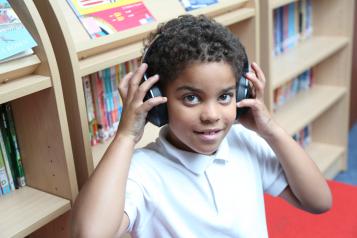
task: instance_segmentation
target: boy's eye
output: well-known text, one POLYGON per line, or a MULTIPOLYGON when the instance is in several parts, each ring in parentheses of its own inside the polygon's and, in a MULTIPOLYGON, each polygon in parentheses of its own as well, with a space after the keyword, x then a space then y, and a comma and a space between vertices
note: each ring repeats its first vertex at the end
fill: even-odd
POLYGON ((225 93, 227 94, 223 94, 219 97, 219 101, 225 104, 227 104, 231 102, 232 101, 233 93, 225 93))
POLYGON ((199 103, 199 98, 197 96, 193 95, 186 95, 185 97, 184 95, 183 101, 187 104, 194 105, 198 103, 199 103))

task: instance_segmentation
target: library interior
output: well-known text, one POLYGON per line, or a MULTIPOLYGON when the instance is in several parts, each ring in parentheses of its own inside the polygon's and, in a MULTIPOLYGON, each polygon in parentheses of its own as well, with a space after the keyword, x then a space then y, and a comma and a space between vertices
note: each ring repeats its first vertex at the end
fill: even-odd
MULTIPOLYGON (((116 222, 121 237, 332 237, 357 238, 357 136, 357 51, 357 5, 354 0, 126 0, 0 0, 0 237, 49 237, 53 238, 84 237, 91 232, 98 237, 119 237, 118 233, 100 232, 102 224, 116 222), (185 19, 181 15, 191 15, 207 27, 222 27, 239 40, 239 47, 243 46, 248 60, 247 70, 257 78, 234 77, 245 82, 249 92, 242 101, 253 107, 228 126, 214 152, 205 157, 213 160, 233 132, 239 140, 253 138, 257 141, 237 142, 244 150, 268 148, 270 154, 260 155, 258 151, 250 152, 245 161, 252 159, 259 167, 252 172, 260 175, 256 197, 256 208, 262 204, 263 231, 252 230, 250 220, 242 221, 239 214, 229 228, 230 220, 219 213, 219 195, 215 197, 216 191, 242 192, 243 187, 214 190, 208 173, 210 168, 228 167, 240 158, 232 153, 228 162, 207 162, 203 177, 198 176, 201 191, 190 192, 191 181, 185 181, 193 176, 188 166, 200 166, 192 154, 203 154, 195 150, 197 143, 210 144, 219 133, 213 130, 191 132, 196 139, 192 144, 184 142, 186 132, 193 128, 216 128, 226 117, 219 115, 215 122, 203 119, 203 113, 197 121, 193 113, 191 122, 176 127, 184 130, 175 135, 174 121, 170 116, 167 125, 159 127, 143 119, 141 135, 134 145, 121 149, 130 137, 123 133, 136 117, 131 117, 129 99, 142 96, 140 109, 147 108, 164 94, 156 95, 149 87, 154 77, 144 80, 142 71, 143 55, 153 53, 147 48, 171 45, 158 39, 177 31, 177 42, 184 32, 165 23, 177 19, 185 19), (188 219, 184 208, 174 207, 169 211, 176 223, 174 230, 162 216, 157 192, 174 201, 178 191, 186 194, 186 204, 195 210, 205 206, 195 196, 204 191, 208 208, 213 210, 215 218, 197 217, 198 210, 188 219), (309 170, 315 171, 311 177, 321 177, 332 199, 331 206, 319 215, 305 209, 304 196, 307 192, 297 184, 304 182, 307 188, 318 184, 317 179, 309 185, 309 170), (287 137, 285 148, 266 138, 255 128, 246 128, 242 118, 250 116, 257 122, 258 113, 270 117, 265 126, 269 128, 282 128, 287 137), (176 182, 181 184, 176 190, 152 191, 145 179, 152 179, 151 183, 159 182, 155 189, 161 189, 170 182, 156 177, 168 173, 160 170, 170 162, 179 171, 186 169, 176 182), (117 215, 98 213, 101 206, 111 208, 105 192, 116 191, 116 181, 102 182, 110 173, 119 175, 112 180, 122 178, 124 189, 113 210, 118 211, 117 215), (140 154, 163 157, 165 152, 155 152, 159 145, 170 147, 171 152, 178 156, 190 156, 190 162, 172 157, 168 153, 158 169, 148 168, 140 154), (284 183, 278 193, 271 193, 264 176, 275 176, 279 173, 284 183), (207 228, 207 235, 195 236, 200 228, 192 226, 201 222, 205 227, 206 219, 216 219, 217 226, 207 228), (89 233, 79 231, 88 220, 80 221, 82 214, 96 216, 89 233), (289 151, 290 144, 309 159, 306 163, 293 161, 295 150, 289 151), (88 198, 94 185, 100 185, 95 198, 88 198), (120 155, 128 156, 128 163, 120 163, 120 155), (137 79, 145 81, 137 85, 126 82, 137 79), (146 92, 154 93, 151 100, 143 97, 146 92), (137 214, 133 215, 127 206, 135 206, 137 214), (256 108, 254 103, 263 102, 263 108, 256 108), (109 167, 116 163, 126 168, 109 167), (90 201, 101 205, 87 206, 90 201), (228 229, 237 230, 242 233, 231 233, 228 229), (223 232, 221 223, 226 225, 223 232)), ((207 86, 196 88, 192 86, 195 79, 205 80, 197 74, 190 79, 191 86, 181 86, 182 107, 206 111, 224 107, 223 100, 231 97, 229 90, 219 95, 216 104, 208 100, 207 86)), ((190 60, 179 54, 183 49, 178 46, 169 49, 170 56, 182 61, 174 68, 185 73, 178 76, 172 73, 177 82, 185 81, 194 65, 228 63, 231 73, 244 74, 228 59, 230 52, 223 52, 218 60, 205 55, 190 60)), ((224 41, 210 36, 193 35, 190 39, 207 37, 216 48, 194 44, 190 40, 179 43, 198 51, 195 47, 206 47, 204 55, 228 47, 224 41)), ((247 170, 236 178, 249 181, 253 175, 247 170)), ((176 96, 167 95, 167 104, 171 106, 176 96)), ((236 203, 253 203, 244 197, 236 203)), ((236 100, 241 92, 235 87, 236 100)), ((163 62, 167 59, 155 59, 151 62, 163 62)), ((188 26, 186 33, 198 26, 188 26)), ((172 86, 167 84, 164 91, 169 91, 172 86)), ((213 89, 217 84, 206 83, 213 89)), ((233 182, 221 180, 222 185, 233 182)))

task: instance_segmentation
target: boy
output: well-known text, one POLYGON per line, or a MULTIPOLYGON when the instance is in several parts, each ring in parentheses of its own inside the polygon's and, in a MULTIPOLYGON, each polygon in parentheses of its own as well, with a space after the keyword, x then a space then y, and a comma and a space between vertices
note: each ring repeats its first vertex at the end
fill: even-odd
POLYGON ((236 102, 236 84, 243 72, 244 49, 238 39, 224 27, 204 16, 195 17, 186 15, 172 20, 161 26, 150 38, 146 60, 135 73, 130 73, 121 80, 119 90, 124 102, 123 114, 116 136, 100 163, 79 194, 73 209, 73 236, 78 237, 117 237, 128 231, 134 237, 267 237, 263 192, 281 197, 296 207, 315 213, 327 211, 331 206, 331 194, 325 180, 313 162, 292 138, 277 125, 262 102, 265 80, 263 73, 257 64, 251 64, 252 71, 245 75, 253 87, 253 97, 236 102), (167 103, 168 124, 161 128, 159 138, 145 148, 134 151, 134 147, 143 134, 148 112, 153 108, 167 103), (164 96, 144 100, 146 93, 155 84, 159 84, 164 96), (144 82, 140 83, 148 66, 150 71, 158 73, 144 82), (244 114, 236 121, 237 108, 249 107, 249 111, 244 114))

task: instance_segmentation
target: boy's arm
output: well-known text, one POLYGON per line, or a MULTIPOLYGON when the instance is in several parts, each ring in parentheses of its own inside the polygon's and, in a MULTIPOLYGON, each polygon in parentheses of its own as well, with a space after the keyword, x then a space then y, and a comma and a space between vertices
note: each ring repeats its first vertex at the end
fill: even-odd
POLYGON ((306 153, 283 129, 279 127, 272 121, 272 127, 276 127, 271 135, 265 138, 265 139, 271 147, 275 153, 282 166, 289 185, 280 195, 280 197, 297 207, 313 213, 321 213, 329 210, 332 204, 332 198, 330 190, 325 179, 311 158, 306 153))
POLYGON ((123 78, 119 86, 119 90, 124 103, 123 108, 123 112, 117 133, 113 141, 108 148, 95 170, 81 190, 74 204, 72 211, 72 237, 112 237, 116 234, 122 234, 128 226, 129 219, 124 212, 126 181, 127 183, 128 173, 135 145, 142 137, 146 120, 147 112, 153 107, 162 103, 166 102, 166 98, 160 97, 155 98, 142 102, 146 93, 158 79, 158 76, 154 76, 140 85, 141 79, 148 65, 144 64, 139 67, 135 74, 130 73, 123 78))
POLYGON ((332 199, 331 193, 326 181, 317 167, 302 148, 273 120, 271 115, 268 111, 264 104, 264 99, 265 77, 259 66, 255 62, 252 65, 253 72, 248 73, 246 77, 252 84, 254 88, 253 93, 254 98, 250 99, 245 99, 237 104, 238 107, 249 107, 251 110, 245 115, 241 117, 240 122, 246 127, 255 131, 266 140, 273 150, 281 164, 287 179, 289 186, 284 190, 280 196, 295 206, 314 213, 320 213, 326 211, 331 207, 332 199))

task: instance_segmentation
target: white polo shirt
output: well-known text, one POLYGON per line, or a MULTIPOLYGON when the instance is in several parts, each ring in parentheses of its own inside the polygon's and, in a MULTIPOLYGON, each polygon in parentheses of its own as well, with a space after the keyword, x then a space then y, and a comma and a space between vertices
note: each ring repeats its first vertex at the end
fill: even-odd
POLYGON ((223 141, 214 155, 208 156, 180 150, 172 146, 165 138, 167 127, 161 129, 159 138, 153 143, 144 148, 135 151, 129 173, 126 191, 125 211, 128 215, 130 222, 128 229, 133 237, 153 238, 168 237, 199 238, 230 237, 262 238, 267 236, 263 193, 266 192, 274 196, 279 195, 287 185, 282 169, 269 145, 255 133, 239 125, 234 125, 223 141))

